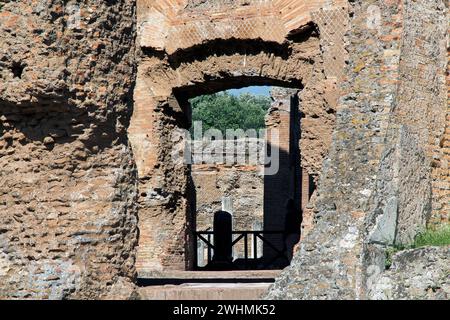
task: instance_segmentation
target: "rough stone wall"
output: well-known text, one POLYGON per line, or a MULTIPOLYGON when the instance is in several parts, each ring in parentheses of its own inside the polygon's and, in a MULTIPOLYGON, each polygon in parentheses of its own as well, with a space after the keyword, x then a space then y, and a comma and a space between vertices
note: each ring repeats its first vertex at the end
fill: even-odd
MULTIPOLYGON (((347 46, 350 56, 347 72, 347 80, 343 85, 344 94, 338 108, 336 127, 329 156, 325 163, 319 185, 314 227, 301 244, 300 249, 290 267, 286 269, 270 290, 267 297, 278 299, 340 299, 373 298, 370 289, 384 271, 385 246, 377 244, 377 226, 373 218, 378 217, 378 230, 392 231, 391 242, 397 237, 402 242, 411 239, 417 231, 423 229, 431 211, 431 158, 427 150, 435 141, 435 134, 443 129, 429 130, 435 119, 443 116, 441 108, 442 78, 442 63, 447 57, 442 49, 443 25, 446 10, 443 2, 415 1, 356 1, 352 3, 352 17, 347 46), (417 51, 421 52, 420 60, 430 62, 430 71, 423 73, 408 52, 412 39, 417 40, 417 51), (409 87, 421 86, 424 82, 429 85, 425 88, 420 88, 418 96, 408 95, 409 87), (416 122, 410 121, 414 114, 423 115, 423 120, 416 122), (394 190, 396 198, 387 197, 386 190, 394 190), (380 214, 379 203, 384 201, 385 206, 380 214), (429 91, 434 91, 437 98, 431 98, 429 91), (431 106, 426 99, 434 101, 438 104, 431 106), (406 118, 401 116, 403 111, 408 113, 406 118)), ((405 294, 409 297, 421 297, 412 291, 405 294)))
POLYGON ((417 135, 405 124, 395 129, 393 124, 387 135, 387 146, 382 156, 374 199, 376 208, 368 220, 372 222, 368 224, 369 238, 370 243, 381 244, 386 246, 393 245, 407 245, 413 242, 415 236, 425 229, 431 214, 431 168, 430 163, 425 154, 423 147, 417 140, 417 135))
POLYGON ((377 300, 403 300, 412 298, 422 300, 426 299, 433 300, 448 300, 450 296, 450 247, 429 247, 403 251, 394 255, 391 267, 379 277, 373 279, 372 289, 370 293, 370 298, 377 300))
POLYGON ((266 0, 209 0, 211 1, 203 0, 188 0, 187 3, 186 8, 196 10, 200 9, 207 10, 211 10, 218 7, 224 7, 231 6, 229 7, 241 6, 245 6, 259 4, 270 2, 266 0))
POLYGON ((448 59, 447 64, 447 76, 446 80, 447 84, 447 107, 445 124, 445 130, 442 135, 439 144, 440 149, 436 150, 433 157, 434 170, 433 173, 433 213, 431 221, 431 224, 449 223, 450 219, 450 62, 450 47, 447 47, 447 54, 448 59))
POLYGON ((133 157, 126 137, 126 130, 132 106, 131 96, 134 83, 134 58, 135 10, 134 1, 125 0, 110 2, 86 1, 25 1, 3 1, 0 13, 0 164, 0 298, 95 298, 125 295, 133 290, 129 281, 135 276, 134 251, 137 242, 136 175, 133 157), (123 288, 122 293, 113 290, 123 288))
POLYGON ((447 90, 445 83, 447 21, 444 2, 418 3, 406 1, 404 11, 404 29, 402 37, 401 59, 399 65, 399 83, 396 102, 389 131, 386 139, 393 149, 387 150, 380 169, 379 184, 384 184, 376 191, 376 201, 383 204, 385 213, 377 218, 385 227, 383 232, 393 232, 388 238, 396 244, 407 244, 412 242, 415 236, 424 229, 432 217, 432 208, 439 213, 442 208, 439 204, 439 193, 436 186, 446 182, 440 180, 442 154, 440 150, 440 142, 444 134, 446 111, 445 95, 447 90), (395 160, 388 160, 392 151, 397 153, 395 160), (386 170, 396 171, 387 175, 386 170), (385 188, 395 188, 394 195, 391 190, 385 188), (394 219, 389 223, 385 220, 394 219))
MULTIPOLYGON (((434 189, 432 194, 438 199, 435 201, 441 203, 442 206, 440 212, 441 216, 439 220, 448 222, 450 218, 450 93, 450 48, 448 48, 447 83, 448 92, 447 95, 447 104, 446 123, 446 127, 444 135, 441 141, 441 147, 442 159, 440 163, 440 168, 437 169, 440 171, 440 178, 438 179, 440 183, 437 187, 438 190, 434 189)), ((434 214, 433 216, 435 219, 436 217, 434 214)))

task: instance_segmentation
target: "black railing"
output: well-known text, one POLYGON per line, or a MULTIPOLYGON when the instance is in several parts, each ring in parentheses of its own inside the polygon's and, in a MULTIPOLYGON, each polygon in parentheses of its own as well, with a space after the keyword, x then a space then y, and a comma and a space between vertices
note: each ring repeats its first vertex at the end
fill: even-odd
MULTIPOLYGON (((244 269, 267 269, 277 260, 281 258, 286 261, 286 265, 290 263, 286 250, 287 252, 285 245, 281 250, 267 239, 266 235, 280 235, 283 239, 286 233, 282 231, 232 231, 232 235, 235 237, 232 243, 232 247, 236 246, 242 239, 244 243, 244 250, 243 265, 244 269), (266 259, 262 256, 258 259, 258 239, 260 239, 266 246, 270 248, 276 253, 270 260, 266 259), (249 243, 250 237, 253 242, 253 252, 252 257, 249 257, 249 243)), ((195 232, 195 239, 201 241, 206 244, 207 252, 207 264, 205 268, 208 269, 208 267, 211 263, 213 258, 212 253, 215 248, 213 239, 214 231, 202 231, 198 232, 195 232)), ((199 269, 197 258, 196 260, 196 269, 199 269)), ((237 262, 235 259, 235 265, 237 262)), ((236 269, 242 268, 240 267, 236 269)))

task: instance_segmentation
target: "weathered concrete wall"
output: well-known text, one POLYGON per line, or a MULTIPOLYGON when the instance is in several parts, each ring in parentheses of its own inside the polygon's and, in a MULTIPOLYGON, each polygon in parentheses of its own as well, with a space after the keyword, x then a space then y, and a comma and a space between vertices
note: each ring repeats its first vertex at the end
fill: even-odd
POLYGON ((132 91, 134 83, 134 56, 135 10, 134 1, 127 0, 110 2, 86 1, 25 1, 4 2, 0 11, 0 192, 0 298, 96 298, 110 296, 123 297, 132 291, 130 280, 135 276, 134 251, 137 242, 136 175, 133 157, 126 137, 126 131, 132 107, 132 91), (110 291, 120 287, 123 293, 110 291))
POLYGON ((424 228, 431 211, 431 157, 427 149, 434 148, 436 132, 442 132, 444 124, 440 119, 441 127, 431 130, 432 123, 445 115, 442 108, 443 74, 446 55, 442 40, 445 36, 447 22, 444 2, 414 1, 357 1, 351 4, 353 12, 347 47, 350 57, 346 81, 343 86, 344 95, 338 108, 336 127, 329 156, 325 163, 319 188, 314 227, 301 244, 299 252, 293 262, 272 287, 267 297, 279 299, 344 299, 369 298, 367 291, 384 269, 385 247, 377 245, 381 232, 390 233, 389 241, 407 242, 420 230, 424 228), (410 51, 413 44, 420 53, 420 60, 429 62, 430 72, 422 72, 419 65, 415 63, 410 51), (411 121, 416 115, 420 115, 420 121, 411 121), (416 86, 420 94, 411 94, 416 86), (380 215, 380 202, 385 205, 380 215), (394 192, 394 197, 388 196, 389 192, 394 192), (428 84, 423 88, 418 88, 424 83, 428 84), (435 92, 435 97, 430 97, 431 92, 435 92), (435 101, 433 106, 427 101, 435 101))

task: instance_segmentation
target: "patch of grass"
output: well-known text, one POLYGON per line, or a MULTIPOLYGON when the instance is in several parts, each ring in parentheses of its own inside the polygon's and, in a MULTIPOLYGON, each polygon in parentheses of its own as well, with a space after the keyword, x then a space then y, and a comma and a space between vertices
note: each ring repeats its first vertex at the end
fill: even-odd
POLYGON ((409 245, 397 245, 389 247, 386 251, 385 268, 388 269, 392 266, 392 257, 398 252, 403 250, 412 249, 418 248, 426 246, 445 246, 450 245, 450 223, 433 229, 428 229, 421 233, 416 236, 413 243, 409 245))
POLYGON ((435 229, 429 229, 422 233, 416 236, 413 246, 415 248, 426 246, 445 246, 450 245, 450 223, 442 226, 435 229))

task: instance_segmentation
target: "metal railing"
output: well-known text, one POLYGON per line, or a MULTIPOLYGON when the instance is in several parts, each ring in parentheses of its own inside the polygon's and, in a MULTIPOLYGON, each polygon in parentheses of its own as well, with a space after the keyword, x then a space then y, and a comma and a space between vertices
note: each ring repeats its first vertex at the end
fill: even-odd
MULTIPOLYGON (((239 242, 243 241, 244 254, 243 261, 245 269, 264 269, 268 268, 277 260, 281 258, 286 260, 286 265, 288 265, 290 261, 287 255, 287 251, 285 245, 282 250, 281 250, 268 240, 265 236, 270 235, 277 235, 284 236, 286 232, 280 231, 231 231, 234 238, 232 242, 232 247, 235 247, 239 242), (263 255, 260 259, 258 256, 258 239, 260 239, 265 245, 273 250, 277 254, 269 260, 264 259, 263 255), (252 257, 249 256, 249 241, 253 241, 253 248, 252 257)), ((205 244, 207 249, 207 263, 206 270, 211 263, 213 258, 214 243, 213 239, 214 231, 208 231, 199 231, 194 233, 196 241, 199 240, 205 244)), ((199 269, 198 262, 196 258, 196 269, 199 269)))

